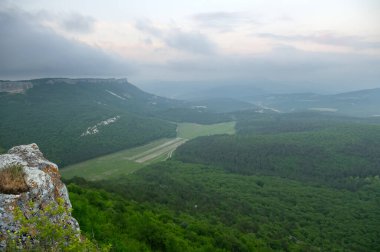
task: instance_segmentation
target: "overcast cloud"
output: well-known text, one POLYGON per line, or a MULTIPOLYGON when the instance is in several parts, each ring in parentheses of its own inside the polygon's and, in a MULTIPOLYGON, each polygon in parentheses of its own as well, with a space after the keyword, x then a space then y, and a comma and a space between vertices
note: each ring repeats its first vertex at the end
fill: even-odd
POLYGON ((71 14, 63 18, 63 19, 60 23, 62 28, 70 32, 89 33, 93 31, 94 30, 95 20, 93 17, 89 16, 85 16, 75 13, 71 13, 71 14))
MULTIPOLYGON (((33 77, 56 76, 124 76, 133 72, 134 68, 132 64, 127 63, 127 60, 106 53, 100 49, 92 47, 74 40, 67 39, 59 35, 52 30, 38 23, 39 18, 30 14, 14 9, 4 9, 0 11, 0 32, 1 36, 0 41, 0 75, 4 78, 16 78, 33 77)), ((82 27, 77 29, 85 30, 89 28, 82 27)))
POLYGON ((319 32, 314 34, 306 35, 285 35, 266 33, 261 33, 256 35, 263 38, 269 38, 274 39, 280 41, 308 41, 316 43, 329 45, 340 46, 344 46, 359 50, 378 49, 380 48, 380 41, 371 41, 367 38, 359 36, 347 36, 331 33, 333 32, 319 32))
POLYGON ((217 45, 211 41, 208 37, 203 34, 199 32, 187 32, 183 31, 179 28, 172 28, 165 30, 156 27, 148 20, 140 20, 136 22, 135 27, 139 30, 162 41, 168 46, 176 49, 181 50, 192 53, 201 54, 214 54, 217 48, 217 45))
POLYGON ((273 8, 277 1, 253 1, 249 4, 221 0, 218 5, 202 4, 198 1, 176 4, 166 0, 159 2, 144 0, 149 3, 149 11, 140 4, 113 5, 94 0, 87 7, 84 2, 68 0, 67 5, 54 2, 20 0, 19 5, 12 1, 0 2, 0 79, 19 79, 43 77, 127 77, 136 84, 172 82, 181 83, 224 83, 229 82, 233 85, 240 82, 257 84, 261 80, 268 80, 299 88, 300 91, 313 89, 339 91, 380 87, 380 32, 376 28, 379 17, 375 14, 379 7, 374 1, 364 0, 359 4, 349 1, 344 5, 338 1, 322 1, 317 5, 304 5, 302 1, 295 1, 299 4, 273 8), (324 11, 328 6, 329 12, 324 11))

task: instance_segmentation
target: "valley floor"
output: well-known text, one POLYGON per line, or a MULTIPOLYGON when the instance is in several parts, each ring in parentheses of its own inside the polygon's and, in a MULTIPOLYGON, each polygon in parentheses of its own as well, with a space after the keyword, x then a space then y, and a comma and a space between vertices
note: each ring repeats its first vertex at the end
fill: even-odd
POLYGON ((235 130, 234 131, 235 122, 228 122, 226 123, 222 123, 206 125, 191 123, 182 123, 178 124, 177 133, 178 138, 165 138, 151 142, 145 145, 132 148, 111 154, 92 159, 76 164, 68 166, 60 171, 63 178, 68 179, 75 177, 82 177, 88 180, 96 180, 112 178, 116 178, 122 175, 126 175, 132 173, 141 168, 149 164, 169 159, 176 148, 177 148, 188 140, 199 136, 203 136, 221 134, 234 134, 235 130))

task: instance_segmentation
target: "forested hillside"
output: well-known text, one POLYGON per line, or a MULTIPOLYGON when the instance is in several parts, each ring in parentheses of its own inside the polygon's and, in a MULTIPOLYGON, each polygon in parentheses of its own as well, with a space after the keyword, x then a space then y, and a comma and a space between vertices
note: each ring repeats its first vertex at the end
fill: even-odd
POLYGON ((312 182, 320 184, 326 184, 336 187, 343 187, 351 190, 355 190, 364 184, 374 176, 379 175, 380 168, 380 125, 345 121, 338 119, 323 120, 323 116, 316 116, 307 117, 301 114, 302 120, 294 115, 290 115, 290 119, 280 118, 268 120, 266 119, 241 121, 237 123, 238 136, 214 136, 197 138, 180 147, 175 154, 176 159, 186 162, 216 165, 224 167, 227 171, 247 175, 257 174, 279 176, 294 179, 305 182, 312 182))
MULTIPOLYGON (((220 135, 197 137, 179 147, 170 160, 142 167, 127 176, 121 176, 103 181, 89 182, 77 177, 67 181, 73 206, 73 212, 86 236, 104 245, 111 244, 113 251, 379 251, 380 221, 380 122, 378 118, 354 118, 322 113, 278 113, 269 109, 257 109, 225 113, 212 113, 207 108, 158 97, 145 93, 123 80, 93 80, 45 79, 33 81, 26 89, 0 93, 1 116, 0 131, 0 152, 12 145, 28 142, 37 142, 48 158, 62 165, 73 163, 108 153, 146 143, 158 138, 177 136, 177 122, 188 121, 207 123, 236 119, 236 135, 220 135)), ((188 132, 189 137, 196 132, 188 132)))
POLYGON ((293 180, 277 177, 237 174, 226 172, 218 167, 176 162, 164 162, 143 169, 127 177, 102 182, 90 183, 80 180, 72 181, 69 188, 74 209, 73 215, 78 219, 83 231, 90 236, 94 236, 100 242, 113 244, 115 250, 154 251, 298 251, 378 251, 380 244, 377 238, 380 234, 379 226, 380 214, 380 179, 376 177, 355 192, 323 186, 314 186, 293 180))
POLYGON ((288 0, 217 1, 195 0, 94 1, 0 0, 0 155, 0 228, 0 252, 31 250, 46 252, 279 252, 380 252, 380 0, 345 1, 337 0, 314 1, 288 0))
POLYGON ((0 141, 5 150, 15 145, 36 142, 48 158, 62 166, 73 163, 103 154, 138 145, 163 137, 171 137, 175 136, 176 125, 160 119, 144 116, 144 112, 149 110, 150 102, 163 103, 162 107, 169 106, 167 100, 146 94, 124 80, 94 80, 43 79, 32 81, 33 87, 24 91, 26 93, 0 93, 0 115, 1 119, 0 128, 0 141))
POLYGON ((155 139, 176 136, 176 122, 188 121, 193 122, 212 123, 230 120, 229 115, 216 114, 203 110, 193 109, 190 104, 183 102, 160 97, 146 93, 129 83, 124 79, 39 79, 24 82, 16 82, 20 85, 18 89, 8 89, 16 85, 12 82, 1 82, 2 88, 0 94, 0 143, 5 150, 15 145, 36 142, 48 158, 62 166, 74 163, 105 154, 147 143, 155 139))
POLYGON ((90 182, 77 178, 68 181, 75 215, 86 235, 93 235, 100 243, 112 243, 115 250, 166 251, 221 251, 378 251, 380 247, 379 239, 380 233, 380 169, 379 158, 380 126, 373 120, 331 117, 321 114, 264 115, 247 111, 236 114, 238 134, 199 137, 189 141, 177 149, 172 160, 151 165, 143 168, 130 175, 110 180, 90 182))

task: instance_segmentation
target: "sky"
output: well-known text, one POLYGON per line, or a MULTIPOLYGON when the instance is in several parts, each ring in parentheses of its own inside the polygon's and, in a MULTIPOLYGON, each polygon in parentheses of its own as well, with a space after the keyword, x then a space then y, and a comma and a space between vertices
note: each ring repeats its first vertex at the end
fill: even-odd
POLYGON ((165 83, 200 85, 235 85, 242 84, 258 86, 273 83, 288 90, 331 92, 380 87, 380 0, 321 0, 317 1, 297 0, 196 0, 189 1, 149 0, 130 1, 126 0, 16 0, 0 0, 0 79, 23 79, 47 77, 123 77, 138 85, 161 85, 165 83))

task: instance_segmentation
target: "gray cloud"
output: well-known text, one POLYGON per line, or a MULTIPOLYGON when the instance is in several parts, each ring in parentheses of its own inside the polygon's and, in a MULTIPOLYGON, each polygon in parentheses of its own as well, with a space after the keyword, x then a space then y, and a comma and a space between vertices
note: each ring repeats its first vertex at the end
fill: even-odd
POLYGON ((210 41, 207 37, 202 34, 198 32, 184 32, 178 29, 170 31, 164 41, 170 46, 177 49, 191 52, 195 53, 206 54, 215 53, 216 45, 210 41))
MULTIPOLYGON (((16 9, 0 8, 0 78, 61 77, 125 77, 126 75, 139 83, 150 80, 175 81, 184 81, 210 83, 238 84, 243 83, 258 83, 263 86, 267 83, 280 83, 286 88, 290 86, 297 87, 293 91, 309 89, 330 91, 376 87, 380 87, 380 59, 378 54, 368 55, 360 51, 353 53, 319 53, 303 51, 290 47, 277 47, 272 52, 252 55, 229 55, 217 53, 218 47, 203 34, 195 31, 189 32, 177 28, 163 29, 155 26, 148 21, 137 21, 135 27, 146 35, 145 44, 153 43, 148 37, 160 40, 168 47, 198 55, 205 55, 205 57, 195 57, 191 60, 177 59, 161 64, 138 62, 130 63, 120 58, 110 55, 103 51, 77 41, 64 38, 48 28, 42 25, 44 17, 39 17, 16 9), (273 82, 262 82, 267 79, 273 82)), ((322 38, 316 35, 308 36, 282 36, 274 34, 260 34, 259 36, 275 39, 281 42, 296 40, 317 41, 324 43, 350 46, 354 48, 379 48, 375 42, 370 42, 360 37, 327 36, 322 38)), ((219 13, 208 17, 221 20, 223 15, 219 13)), ((236 46, 240 45, 237 40, 236 46)))
POLYGON ((52 30, 43 26, 39 22, 40 18, 16 9, 4 9, 0 10, 0 77, 5 78, 35 77, 51 76, 124 76, 134 71, 130 64, 119 58, 108 54, 99 49, 87 45, 74 40, 69 40, 58 35, 52 30))
POLYGON ((269 33, 260 33, 255 35, 264 38, 268 38, 281 41, 306 41, 311 42, 328 45, 341 46, 349 47, 357 50, 370 49, 380 49, 380 42, 375 42, 369 41, 362 37, 358 36, 344 36, 336 34, 329 32, 331 33, 317 33, 309 35, 284 35, 269 33))
POLYGON ((197 54, 215 54, 217 47, 217 45, 211 41, 208 37, 199 32, 185 32, 178 28, 171 29, 167 30, 160 29, 156 27, 149 21, 145 20, 146 21, 140 20, 136 22, 135 27, 139 30, 164 42, 167 46, 179 50, 197 54))
POLYGON ((94 30, 95 20, 93 17, 89 16, 84 16, 77 13, 71 13, 71 14, 64 17, 60 24, 63 29, 70 32, 85 33, 89 33, 93 31, 94 30))
POLYGON ((178 80, 205 83, 223 83, 224 85, 251 84, 266 89, 272 89, 275 84, 277 85, 277 90, 285 91, 285 90, 298 92, 303 91, 328 91, 332 92, 355 89, 380 87, 379 78, 380 80, 380 59, 374 56, 354 54, 330 53, 320 53, 303 51, 290 47, 277 47, 270 53, 242 56, 229 56, 215 55, 204 59, 182 60, 176 60, 168 61, 166 65, 156 66, 150 69, 152 74, 150 77, 153 79, 162 76, 166 76, 167 80, 177 81, 178 80), (153 75, 155 70, 157 75, 153 75))

